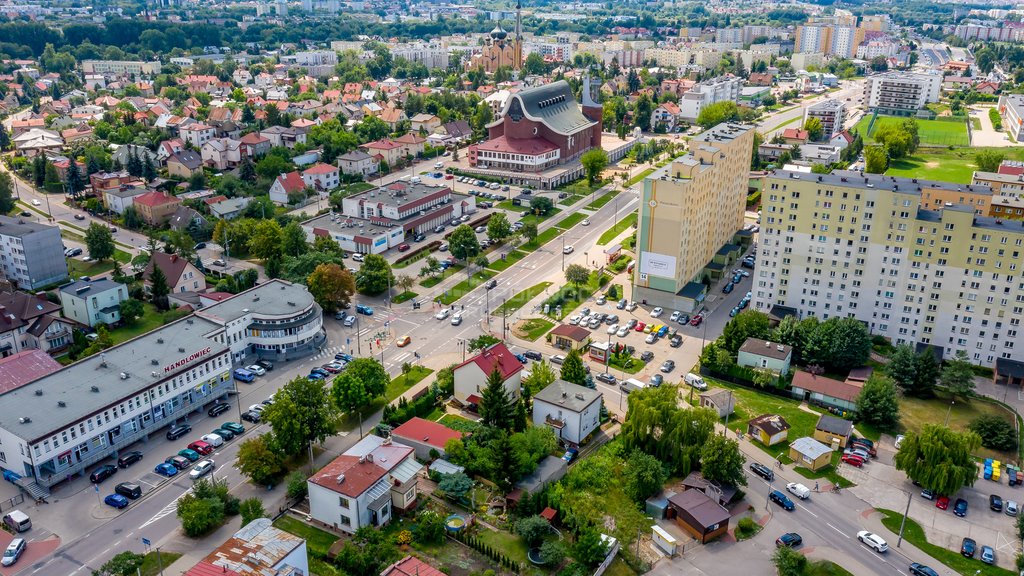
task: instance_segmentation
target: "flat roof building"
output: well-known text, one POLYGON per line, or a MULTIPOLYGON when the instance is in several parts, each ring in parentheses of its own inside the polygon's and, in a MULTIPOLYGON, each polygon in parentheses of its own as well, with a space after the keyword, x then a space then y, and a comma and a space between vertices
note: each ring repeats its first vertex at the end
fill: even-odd
POLYGON ((0 216, 0 260, 3 276, 21 289, 32 290, 65 281, 68 277, 67 265, 59 228, 19 218, 0 216))

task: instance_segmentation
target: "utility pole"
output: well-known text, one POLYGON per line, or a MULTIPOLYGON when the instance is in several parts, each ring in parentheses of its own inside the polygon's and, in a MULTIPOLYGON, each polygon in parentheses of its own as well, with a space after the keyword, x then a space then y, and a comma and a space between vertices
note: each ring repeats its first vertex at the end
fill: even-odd
POLYGON ((507 302, 507 298, 503 298, 503 306, 502 304, 503 312, 503 321, 502 326, 503 330, 502 335, 502 340, 504 340, 506 335, 507 327, 507 310, 506 306, 507 302))
POLYGON ((564 273, 565 267, 565 240, 564 236, 565 235, 561 236, 562 251, 561 262, 561 268, 564 273))
POLYGON ((902 542, 903 538, 905 524, 909 510, 912 498, 912 492, 908 492, 908 498, 906 508, 901 523, 897 545, 898 548, 902 542))
POLYGON ((729 418, 732 412, 731 408, 732 404, 732 392, 733 391, 729 390, 729 398, 727 406, 727 413, 725 419, 724 429, 723 433, 723 437, 727 437, 728 430, 729 418))

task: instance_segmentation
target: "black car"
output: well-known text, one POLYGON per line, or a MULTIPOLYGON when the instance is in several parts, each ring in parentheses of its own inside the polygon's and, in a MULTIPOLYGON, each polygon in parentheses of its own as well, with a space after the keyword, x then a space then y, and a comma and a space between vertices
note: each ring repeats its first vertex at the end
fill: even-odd
POLYGON ((989 496, 990 510, 997 512, 1002 512, 1003 507, 1003 503, 1001 497, 995 494, 989 496))
POLYGON ((126 468, 131 465, 143 459, 143 454, 138 451, 132 451, 124 454, 118 459, 118 467, 122 468, 126 468))
POLYGON ((196 250, 204 249, 207 246, 205 242, 196 243, 193 249, 196 250))
POLYGON ((494 279, 491 279, 486 285, 486 289, 489 290, 493 289, 493 288, 497 287, 498 282, 494 279))
POLYGON ((597 375, 596 379, 611 385, 616 385, 617 381, 615 377, 609 373, 605 372, 597 375))
POLYGON ((268 371, 272 371, 274 367, 273 363, 267 360, 259 360, 255 363, 268 371))
POLYGON ((766 466, 760 463, 754 462, 749 465, 749 469, 755 474, 760 477, 768 481, 774 481, 774 474, 772 470, 766 466))
POLYGON ((754 267, 754 261, 752 260, 743 260, 741 263, 741 267, 753 269, 754 267))
POLYGON ((793 511, 795 507, 794 503, 783 493, 777 490, 773 490, 769 495, 769 500, 779 505, 788 511, 793 511))
POLYGON ((260 423, 260 417, 259 413, 252 411, 249 411, 242 413, 241 418, 242 420, 253 423, 260 423))
POLYGON ((522 353, 527 358, 532 360, 539 361, 543 359, 542 353, 535 351, 531 351, 529 350, 522 353))
POLYGON ((965 557, 969 558, 973 558, 976 552, 976 548, 977 546, 975 540, 966 537, 962 539, 962 544, 960 553, 965 557))
POLYGON ((172 426, 167 432, 165 437, 169 440, 176 440, 189 433, 193 429, 187 424, 179 424, 172 426))
POLYGON ((802 537, 798 533, 790 532, 791 533, 786 533, 779 537, 775 542, 777 547, 795 547, 802 544, 802 537))
POLYGON ((215 417, 229 410, 231 405, 224 403, 218 402, 213 405, 208 411, 208 415, 211 417, 215 417))
POLYGON ((640 356, 640 360, 646 362, 648 362, 654 358, 654 353, 650 351, 644 351, 640 356))
POLYGON ((691 319, 689 315, 684 313, 680 315, 678 319, 678 323, 685 325, 689 323, 690 319, 691 319))
POLYGON ((141 487, 137 484, 130 482, 124 482, 115 486, 115 493, 134 500, 142 496, 141 487))
POLYGON ((912 576, 938 576, 938 573, 933 569, 928 566, 916 562, 909 565, 909 571, 912 576))
POLYGON ((673 371, 675 367, 675 362, 672 360, 667 360, 663 362, 660 371, 665 373, 669 373, 673 371))
POLYGON ((416 242, 420 242, 424 240, 425 240, 426 236, 424 234, 420 233, 421 234, 416 234, 413 239, 416 242))
POLYGON ((99 467, 92 472, 90 476, 90 482, 96 484, 100 483, 113 475, 117 472, 117 467, 108 464, 99 467))
POLYGON ((683 340, 681 336, 677 334, 670 339, 670 347, 677 348, 681 346, 683 342, 683 340))

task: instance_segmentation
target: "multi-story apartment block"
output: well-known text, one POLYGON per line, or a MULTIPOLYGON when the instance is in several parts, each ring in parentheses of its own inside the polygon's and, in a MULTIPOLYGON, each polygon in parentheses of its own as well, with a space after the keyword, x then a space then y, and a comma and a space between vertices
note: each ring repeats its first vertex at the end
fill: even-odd
POLYGON ((391 47, 391 53, 394 58, 402 57, 411 62, 416 62, 421 63, 430 70, 437 69, 447 70, 449 63, 449 53, 447 48, 443 45, 439 43, 412 42, 408 43, 398 44, 391 47))
POLYGON ((65 281, 68 277, 68 273, 60 231, 57 227, 0 215, 0 263, 4 277, 21 289, 30 290, 65 281))
POLYGON ((941 74, 923 73, 891 72, 868 77, 865 82, 864 94, 866 107, 884 114, 905 115, 912 115, 929 103, 938 102, 943 78, 941 74))
POLYGON ((734 262, 741 250, 737 236, 744 225, 744 213, 754 133, 752 126, 724 123, 696 136, 690 143, 690 152, 645 179, 638 226, 637 247, 640 262, 634 285, 634 298, 653 305, 691 312, 700 308, 710 281, 720 276, 724 267, 734 262))
POLYGON ((813 23, 802 26, 798 26, 795 33, 795 45, 794 52, 822 53, 847 58, 853 58, 857 47, 863 42, 865 35, 865 30, 852 24, 813 23))
POLYGON ((998 109, 1003 121, 1003 126, 1015 140, 1020 141, 1024 134, 1024 95, 1018 94, 1005 94, 1000 97, 998 104, 998 109))
POLYGON ((833 99, 826 99, 805 108, 804 123, 811 118, 817 118, 822 122, 823 128, 823 139, 828 140, 834 133, 842 131, 846 115, 846 111, 844 103, 839 100, 833 99))
MULTIPOLYGON (((938 210, 926 208, 925 193, 958 196, 965 185, 842 171, 823 175, 778 170, 767 177, 763 191, 762 226, 753 291, 755 309, 795 312, 801 317, 853 317, 865 323, 873 334, 886 336, 894 342, 934 346, 947 359, 963 349, 974 363, 992 367, 999 359, 1018 360, 1023 356, 1016 344, 1024 309, 1024 283, 1018 270, 1024 250, 1024 223, 977 215, 975 205, 947 202, 938 210)), ((972 186, 971 193, 984 194, 984 186, 972 186)))
POLYGON ((680 116, 683 120, 691 122, 695 121, 704 107, 718 102, 729 101, 738 102, 743 84, 743 78, 727 75, 698 83, 681 97, 679 102, 680 116))
POLYGON ((80 63, 84 74, 112 74, 119 75, 123 74, 151 76, 160 74, 162 67, 159 60, 149 61, 129 61, 85 60, 80 63))

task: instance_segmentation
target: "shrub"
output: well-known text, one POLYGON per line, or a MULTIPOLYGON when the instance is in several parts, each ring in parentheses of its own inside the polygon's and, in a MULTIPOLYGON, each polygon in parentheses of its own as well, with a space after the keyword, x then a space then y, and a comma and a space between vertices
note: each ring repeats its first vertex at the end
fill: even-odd
POLYGON ((996 415, 983 415, 973 420, 968 426, 970 430, 978 434, 982 440, 982 446, 990 449, 1009 452, 1015 451, 1017 447, 1017 434, 1012 424, 996 415))
POLYGON ((307 477, 300 471, 297 470, 288 475, 287 480, 287 494, 290 499, 296 499, 305 497, 307 493, 307 477))
POLYGON ((749 517, 744 517, 739 520, 737 524, 737 537, 745 538, 751 536, 759 530, 759 526, 755 523, 753 519, 749 517))

